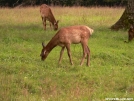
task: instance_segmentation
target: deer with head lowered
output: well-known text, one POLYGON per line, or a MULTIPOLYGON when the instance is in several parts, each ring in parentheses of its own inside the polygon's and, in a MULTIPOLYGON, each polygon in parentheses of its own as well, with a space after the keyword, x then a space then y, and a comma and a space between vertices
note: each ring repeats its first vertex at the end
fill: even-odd
POLYGON ((90 64, 90 50, 88 46, 88 40, 92 34, 93 33, 93 29, 89 28, 88 26, 82 25, 75 25, 77 26, 72 26, 61 28, 49 42, 45 47, 44 43, 42 43, 43 48, 40 55, 42 60, 45 60, 52 49, 57 46, 61 46, 62 48, 60 54, 59 63, 59 65, 62 59, 62 55, 64 51, 64 50, 66 47, 67 51, 70 61, 70 62, 73 66, 72 58, 70 50, 70 45, 72 44, 76 44, 81 43, 83 50, 83 55, 80 65, 83 65, 84 60, 86 57, 87 55, 87 66, 91 65, 90 64))
POLYGON ((51 23, 52 25, 54 30, 57 30, 58 28, 58 22, 60 21, 56 21, 54 16, 49 6, 45 4, 42 4, 40 7, 40 11, 43 24, 44 28, 45 31, 46 29, 46 21, 47 19, 50 23, 50 29, 51 27, 51 23))

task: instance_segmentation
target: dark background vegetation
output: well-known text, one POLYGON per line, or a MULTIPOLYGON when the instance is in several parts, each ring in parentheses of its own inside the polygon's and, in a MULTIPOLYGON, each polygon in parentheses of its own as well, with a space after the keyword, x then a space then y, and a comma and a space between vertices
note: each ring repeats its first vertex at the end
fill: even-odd
POLYGON ((127 0, 0 0, 0 7, 9 7, 24 6, 34 6, 39 5, 44 3, 50 5, 66 6, 125 6, 127 4, 127 0))

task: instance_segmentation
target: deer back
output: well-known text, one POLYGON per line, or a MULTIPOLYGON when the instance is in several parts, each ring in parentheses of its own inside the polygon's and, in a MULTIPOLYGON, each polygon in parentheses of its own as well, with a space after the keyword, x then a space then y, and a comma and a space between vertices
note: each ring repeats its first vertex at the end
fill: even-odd
POLYGON ((92 29, 86 26, 82 25, 77 25, 79 26, 71 26, 63 28, 60 30, 59 31, 57 34, 58 34, 59 39, 60 43, 67 43, 71 44, 71 43, 75 44, 79 43, 84 40, 85 41, 87 41, 89 38, 91 34, 92 36, 93 30, 92 29))

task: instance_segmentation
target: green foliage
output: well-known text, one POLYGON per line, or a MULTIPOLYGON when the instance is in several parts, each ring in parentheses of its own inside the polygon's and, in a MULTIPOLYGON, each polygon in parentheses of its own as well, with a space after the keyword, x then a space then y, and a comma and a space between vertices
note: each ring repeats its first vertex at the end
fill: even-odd
POLYGON ((83 66, 79 66, 82 55, 82 50, 81 45, 71 45, 71 49, 74 65, 72 66, 70 65, 66 50, 63 56, 63 60, 59 66, 58 61, 59 55, 61 48, 59 47, 54 48, 45 61, 41 61, 39 56, 42 48, 41 44, 43 40, 47 43, 53 37, 56 32, 50 29, 48 24, 47 31, 44 31, 39 12, 39 7, 34 8, 8 9, 0 9, 1 16, 0 17, 1 21, 0 26, 0 50, 1 48, 0 57, 0 100, 3 101, 62 101, 105 101, 105 98, 133 98, 134 88, 134 54, 134 42, 128 43, 124 43, 124 40, 127 40, 127 30, 121 30, 117 32, 109 30, 109 27, 119 18, 122 13, 124 9, 122 8, 92 7, 94 8, 76 7, 71 8, 67 7, 62 8, 60 7, 51 7, 54 13, 56 18, 60 20, 59 25, 60 29, 62 27, 79 24, 77 25, 83 24, 88 26, 94 29, 94 32, 90 39, 88 44, 91 51, 91 66, 89 67, 86 66, 86 59, 83 66))
POLYGON ((69 6, 123 6, 127 4, 127 0, 0 0, 0 6, 7 6, 11 7, 22 6, 30 6, 28 5, 32 6, 39 5, 44 3, 49 5, 53 4, 52 5, 69 6))

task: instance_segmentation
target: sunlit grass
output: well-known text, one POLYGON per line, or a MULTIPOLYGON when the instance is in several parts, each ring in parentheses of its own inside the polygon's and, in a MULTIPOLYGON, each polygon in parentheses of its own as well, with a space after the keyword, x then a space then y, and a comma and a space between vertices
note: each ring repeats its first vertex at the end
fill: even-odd
POLYGON ((45 61, 41 61, 39 56, 42 48, 41 42, 45 41, 46 45, 56 32, 50 30, 49 25, 47 26, 47 30, 44 32, 39 10, 39 7, 29 7, 25 8, 16 8, 12 9, 6 8, 0 8, 0 49, 1 49, 0 56, 0 100, 5 101, 62 101, 105 101, 105 98, 132 98, 134 91, 134 55, 133 57, 134 50, 134 46, 132 42, 128 44, 123 42, 127 39, 127 30, 121 30, 117 32, 109 30, 111 25, 115 23, 120 17, 125 9, 123 8, 95 7, 51 7, 56 19, 61 21, 59 23, 59 28, 72 25, 86 25, 94 29, 94 32, 90 39, 88 44, 91 51, 91 63, 90 67, 86 67, 86 59, 83 66, 79 66, 82 55, 82 50, 81 45, 72 45, 71 48, 72 56, 74 64, 73 66, 70 65, 69 61, 66 50, 63 55, 63 59, 60 65, 58 65, 59 54, 61 49, 59 46, 53 49, 45 61))

